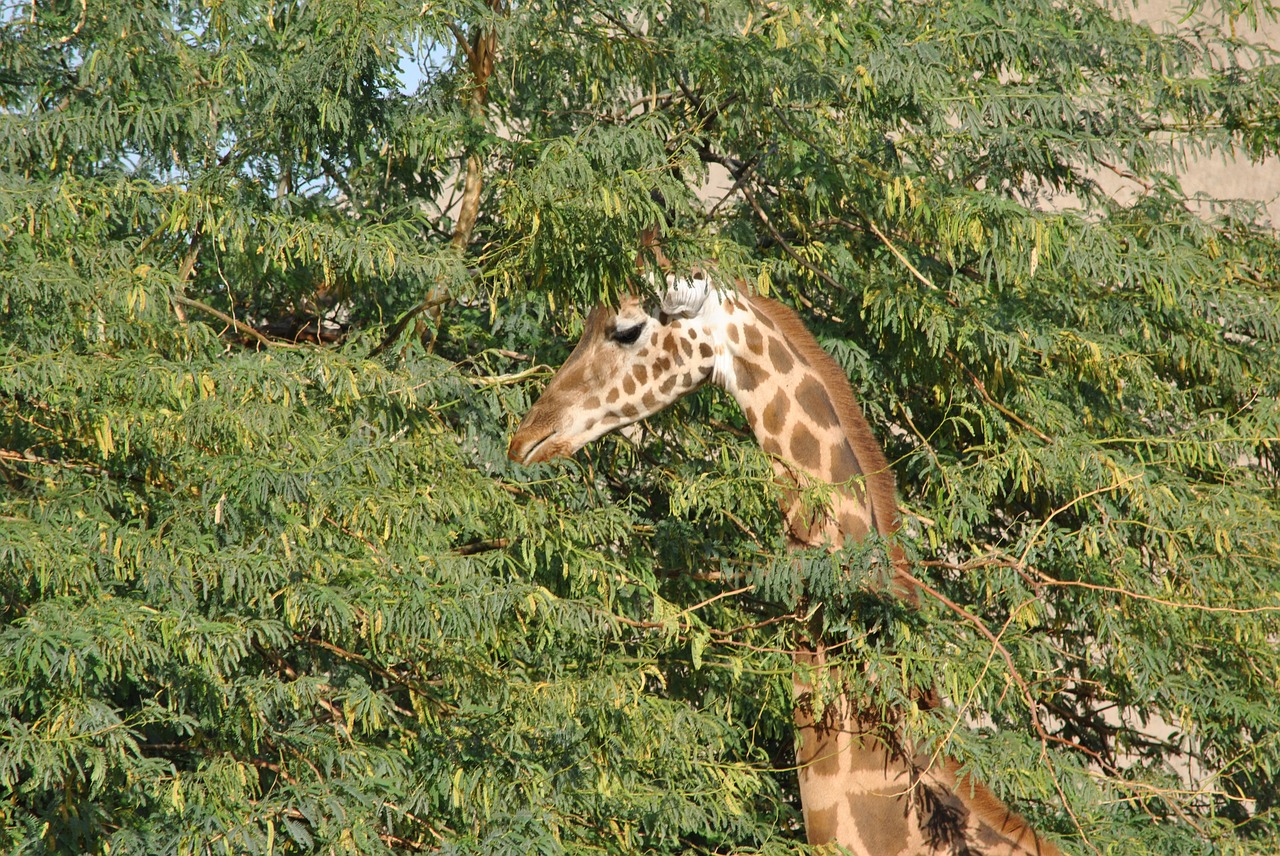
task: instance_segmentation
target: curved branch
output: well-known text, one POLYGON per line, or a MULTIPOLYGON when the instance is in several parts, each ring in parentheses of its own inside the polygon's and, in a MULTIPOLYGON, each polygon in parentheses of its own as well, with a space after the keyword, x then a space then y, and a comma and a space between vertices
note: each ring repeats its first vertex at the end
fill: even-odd
POLYGON ((786 240, 774 225, 768 215, 763 209, 747 184, 744 183, 740 189, 759 219, 788 256, 839 293, 846 289, 830 275, 799 255, 786 240))
MULTIPOLYGON (((1029 685, 1019 670, 1010 653, 999 637, 988 628, 983 621, 960 605, 913 575, 904 572, 905 578, 922 591, 932 596, 979 631, 992 645, 994 650, 999 652, 1028 709, 1032 724, 1041 743, 1041 758, 1049 768, 1054 766, 1048 752, 1049 742, 1066 743, 1074 748, 1084 748, 1062 738, 1049 734, 1040 719, 1037 705, 1029 685)), ((1089 839, 1079 818, 1071 807, 1070 802, 1056 774, 1052 777, 1055 789, 1083 842, 1096 853, 1100 852, 1089 839)))
MULTIPOLYGON (((498 47, 496 28, 478 29, 470 36, 455 23, 448 22, 449 27, 465 56, 472 79, 470 88, 464 96, 471 118, 482 123, 489 92, 489 82, 494 69, 498 47)), ((470 244, 479 212, 484 183, 483 160, 478 152, 472 151, 467 155, 463 184, 463 190, 458 216, 450 243, 461 253, 470 244)), ((370 356, 380 355, 400 337, 408 323, 423 312, 427 312, 438 321, 441 307, 452 299, 448 286, 439 278, 431 286, 422 301, 397 320, 370 356)), ((505 11, 502 0, 489 0, 489 8, 496 13, 505 11)))
POLYGON ((79 20, 71 32, 58 40, 58 44, 65 45, 78 35, 85 25, 87 21, 87 0, 80 0, 81 11, 79 20))
POLYGON ((202 302, 175 293, 171 298, 175 303, 202 311, 219 319, 237 331, 254 339, 266 347, 291 348, 297 346, 271 340, 257 330, 202 302))

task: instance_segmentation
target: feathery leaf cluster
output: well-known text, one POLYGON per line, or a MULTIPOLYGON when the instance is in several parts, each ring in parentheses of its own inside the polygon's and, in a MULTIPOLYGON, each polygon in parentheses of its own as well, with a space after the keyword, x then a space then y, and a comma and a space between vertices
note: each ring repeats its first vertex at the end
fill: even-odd
POLYGON ((1264 1, 1199 10, 1177 32, 1159 33, 1106 4, 1034 1, 877 4, 736 0, 562 4, 137 0, 126 4, 44 3, 0 10, 0 849, 20 853, 803 852, 793 770, 790 653, 816 603, 849 685, 927 747, 957 758, 1070 853, 1274 852, 1280 811, 1280 241, 1257 207, 1186 194, 1176 176, 1192 156, 1278 156, 1278 58, 1214 17, 1275 14, 1264 1), (766 462, 726 395, 707 390, 627 438, 607 437, 571 461, 522 469, 505 460, 506 437, 578 332, 586 305, 634 289, 638 234, 656 223, 677 266, 703 258, 796 306, 848 374, 896 469, 905 513, 902 541, 928 590, 915 610, 872 593, 886 563, 884 543, 788 555, 766 462), (925 714, 909 699, 935 685, 949 703, 925 714))

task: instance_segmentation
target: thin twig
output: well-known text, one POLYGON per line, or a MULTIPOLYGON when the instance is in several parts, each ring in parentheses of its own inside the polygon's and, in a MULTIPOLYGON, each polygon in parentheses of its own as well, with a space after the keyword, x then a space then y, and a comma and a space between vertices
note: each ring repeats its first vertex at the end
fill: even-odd
POLYGON ((1033 545, 1040 535, 1056 516, 1066 511, 1083 501, 1093 496, 1114 491, 1140 478, 1142 474, 1135 474, 1114 483, 1086 492, 1075 497, 1046 516, 1031 536, 1018 561, 1019 567, 1027 567, 1027 558, 1033 545))
POLYGON ((676 615, 676 619, 704 607, 714 602, 724 598, 746 593, 754 591, 756 587, 753 583, 748 585, 731 591, 724 591, 693 605, 686 608, 676 615))
POLYGON ((980 394, 983 400, 1017 425, 1030 432, 1047 444, 1053 443, 1053 438, 1028 423, 1011 410, 998 402, 987 392, 984 382, 948 347, 946 352, 970 378, 971 382, 980 394))
POLYGON ((1242 615, 1280 613, 1280 605, 1274 606, 1241 607, 1219 606, 1172 600, 1119 587, 1074 580, 1065 580, 1052 577, 1034 566, 1013 558, 1002 558, 987 556, 960 563, 941 560, 921 560, 917 563, 925 567, 935 567, 966 573, 988 567, 1008 568, 1018 572, 1032 587, 1071 587, 1114 594, 1126 598, 1154 603, 1172 608, 1223 614, 1242 615))
POLYGON ((353 531, 339 522, 326 513, 323 517, 324 520, 348 536, 357 540, 364 544, 374 555, 385 561, 386 557, 384 553, 371 541, 361 534, 353 531))
POLYGON ((918 578, 904 573, 905 577, 919 589, 935 598, 977 629, 1001 655, 1007 666, 1011 678, 1017 684, 1031 719, 1032 724, 1041 742, 1041 758, 1052 774, 1055 789, 1083 842, 1096 853, 1101 853, 1090 840, 1079 818, 1074 811, 1054 769, 1054 765, 1048 751, 1048 742, 1061 742, 1061 738, 1055 739, 1046 729, 1040 719, 1037 705, 1029 685, 1018 669, 1010 653, 999 638, 976 616, 918 578))
MULTIPOLYGON (((935 747, 928 764, 928 768, 933 768, 942 753, 944 747, 951 739, 958 728, 968 709, 973 705, 978 689, 988 673, 997 650, 994 644, 988 652, 986 659, 981 670, 975 679, 965 700, 956 710, 956 714, 945 736, 935 747)), ((1018 611, 1012 610, 996 637, 998 639, 1003 638, 1018 611)))
POLYGON ((747 184, 742 184, 741 191, 761 222, 766 228, 788 256, 825 283, 841 293, 846 288, 828 274, 799 255, 790 245, 773 224, 767 213, 763 209, 747 184))
MULTIPOLYGON (((327 640, 314 638, 295 632, 294 637, 298 642, 322 649, 350 662, 364 667, 388 681, 392 683, 410 690, 416 694, 430 698, 434 698, 425 688, 430 682, 425 685, 397 674, 357 653, 349 651, 327 640)), ((413 716, 412 712, 393 705, 398 712, 406 716, 413 716)))
POLYGON ((725 630, 710 628, 709 632, 714 636, 726 638, 747 631, 760 629, 764 627, 783 622, 794 620, 795 616, 791 614, 785 614, 765 619, 749 624, 743 625, 725 630))
POLYGON ((552 371, 550 366, 539 364, 530 367, 519 372, 493 376, 473 376, 466 378, 474 385, 481 388, 488 388, 516 384, 528 378, 552 371))
POLYGON ((403 331, 410 321, 423 312, 441 307, 451 299, 447 291, 438 291, 434 286, 426 297, 395 322, 379 344, 370 353, 370 357, 377 357, 398 340, 403 331))
POLYGON ((175 293, 172 297, 173 301, 182 305, 197 309, 213 316, 230 326, 238 332, 251 337, 266 347, 285 348, 294 348, 299 346, 270 339, 255 329, 204 303, 175 293))
MULTIPOLYGON (((258 652, 281 672, 291 681, 299 680, 299 674, 285 659, 282 654, 254 639, 250 643, 258 652)), ((335 726, 349 737, 350 730, 341 711, 328 699, 322 696, 317 696, 316 702, 329 713, 335 726)))
MULTIPOLYGON (((872 220, 866 218, 867 225, 872 232, 909 271, 916 279, 927 287, 935 291, 940 290, 931 280, 920 271, 916 267, 876 225, 872 220)), ((853 225, 845 223, 846 227, 853 225)))
POLYGON ((41 464, 47 466, 56 466, 88 473, 92 475, 103 476, 111 475, 110 471, 96 465, 77 461, 56 460, 27 453, 18 452, 6 449, 0 449, 0 460, 4 460, 30 464, 41 464))
POLYGON ((1121 588, 1078 581, 1055 579, 1040 571, 1034 570, 1043 585, 1059 587, 1075 587, 1116 594, 1133 599, 1151 602, 1177 609, 1186 609, 1205 612, 1241 615, 1275 613, 1280 613, 1280 606, 1237 607, 1217 606, 1174 601, 1121 588))
POLYGON ((57 41, 61 45, 65 45, 81 32, 87 21, 87 0, 80 0, 81 10, 79 20, 71 32, 57 41))
MULTIPOLYGON (((721 599, 751 591, 755 589, 754 584, 734 590, 722 592, 703 601, 683 609, 666 621, 645 621, 618 615, 609 615, 612 619, 627 626, 642 629, 659 629, 667 627, 673 620, 677 621, 690 613, 721 599)), ((710 633, 717 633, 713 628, 710 633)))

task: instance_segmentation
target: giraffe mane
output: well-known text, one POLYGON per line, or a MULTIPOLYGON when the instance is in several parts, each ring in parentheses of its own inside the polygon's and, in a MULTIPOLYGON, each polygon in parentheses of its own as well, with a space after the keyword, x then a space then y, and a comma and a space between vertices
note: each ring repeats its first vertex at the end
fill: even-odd
POLYGON ((825 387, 842 429, 850 444, 866 482, 877 530, 885 537, 898 529, 896 485, 895 476, 854 395, 847 376, 831 356, 821 346, 793 310, 777 301, 757 295, 744 295, 757 310, 774 322, 796 350, 811 366, 825 387))

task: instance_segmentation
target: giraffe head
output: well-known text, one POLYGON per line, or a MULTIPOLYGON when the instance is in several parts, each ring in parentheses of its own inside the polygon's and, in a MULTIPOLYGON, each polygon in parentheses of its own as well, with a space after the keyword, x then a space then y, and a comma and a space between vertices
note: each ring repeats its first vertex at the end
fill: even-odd
POLYGON ((696 271, 688 278, 667 277, 668 287, 658 312, 651 315, 637 297, 624 298, 618 307, 598 306, 589 313, 580 342, 522 421, 509 446, 509 457, 518 462, 528 464, 570 455, 594 439, 656 413, 711 379, 719 358, 724 359, 724 348, 717 346, 711 322, 720 304, 705 274, 696 271))

